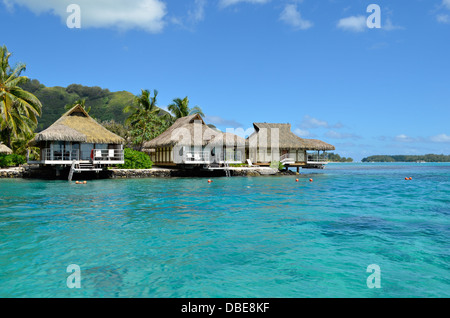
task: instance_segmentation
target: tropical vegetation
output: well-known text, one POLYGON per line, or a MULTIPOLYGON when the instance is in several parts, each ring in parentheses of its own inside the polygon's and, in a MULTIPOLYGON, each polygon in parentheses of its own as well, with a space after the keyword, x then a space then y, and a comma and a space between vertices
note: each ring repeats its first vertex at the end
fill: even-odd
POLYGON ((21 165, 26 163, 26 157, 22 155, 12 154, 7 155, 5 154, 0 154, 0 168, 12 167, 21 165))
POLYGON ((142 152, 134 150, 129 148, 125 148, 124 151, 124 155, 125 163, 122 165, 117 166, 121 169, 151 169, 153 165, 153 163, 148 155, 142 152))
POLYGON ((168 106, 168 109, 172 114, 175 120, 184 117, 195 114, 199 114, 203 117, 205 116, 202 110, 199 106, 196 106, 192 108, 189 107, 189 101, 188 97, 183 98, 185 99, 177 98, 173 99, 173 103, 168 106))
POLYGON ((330 153, 327 154, 328 161, 333 162, 353 162, 353 160, 351 157, 345 158, 347 157, 342 157, 338 154, 330 153))
POLYGON ((170 120, 167 120, 167 115, 160 115, 160 109, 156 106, 158 91, 154 89, 153 98, 149 90, 142 90, 140 95, 136 96, 133 103, 125 107, 123 111, 130 114, 125 122, 130 128, 129 134, 132 140, 132 144, 142 150, 143 145, 145 142, 155 138, 167 129, 170 125, 170 120))
POLYGON ((70 106, 74 106, 81 101, 91 108, 89 114, 99 121, 103 121, 114 120, 119 123, 124 123, 129 114, 123 113, 123 108, 133 102, 134 96, 132 93, 124 91, 116 92, 111 92, 107 89, 103 89, 97 86, 93 87, 84 86, 79 84, 72 84, 66 87, 47 87, 35 79, 21 85, 22 88, 34 94, 42 103, 43 107, 41 116, 36 130, 41 131, 47 128, 60 118, 63 113, 65 113, 70 106))
POLYGON ((26 76, 21 75, 26 69, 26 65, 22 63, 17 64, 14 68, 11 67, 9 61, 11 54, 5 46, 0 47, 0 139, 9 147, 13 146, 11 141, 23 138, 32 134, 38 123, 37 117, 41 116, 42 110, 42 105, 38 98, 20 86, 24 84, 29 80, 26 76))
POLYGON ((91 106, 86 106, 86 99, 84 98, 80 99, 79 99, 72 103, 67 104, 65 107, 66 110, 69 110, 78 105, 82 107, 86 112, 87 113, 89 114, 92 108, 91 106))
POLYGON ((270 164, 270 168, 275 169, 279 169, 277 170, 281 171, 285 169, 285 166, 279 161, 272 161, 270 164))

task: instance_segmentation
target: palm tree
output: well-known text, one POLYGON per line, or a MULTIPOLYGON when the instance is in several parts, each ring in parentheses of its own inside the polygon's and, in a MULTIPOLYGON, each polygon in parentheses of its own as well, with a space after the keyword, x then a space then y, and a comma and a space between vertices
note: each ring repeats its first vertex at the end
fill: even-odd
POLYGON ((158 115, 161 110, 156 106, 158 91, 154 89, 154 95, 152 98, 149 90, 142 90, 140 95, 135 97, 134 103, 125 107, 123 111, 126 113, 131 113, 125 123, 130 126, 130 133, 134 140, 135 145, 142 149, 143 143, 153 137, 156 123, 161 120, 158 115))
POLYGON ((0 47, 0 129, 8 147, 11 146, 11 141, 12 137, 16 137, 22 133, 28 133, 32 132, 37 124, 37 117, 41 116, 42 108, 41 102, 32 94, 24 90, 19 86, 29 80, 26 76, 21 76, 21 74, 26 68, 25 64, 19 64, 12 70, 9 64, 9 60, 11 53, 7 50, 6 46, 0 47))
POLYGON ((129 119, 134 116, 145 113, 148 114, 155 114, 159 113, 160 109, 156 106, 158 91, 154 89, 154 95, 152 98, 150 91, 141 89, 141 95, 135 97, 133 104, 125 107, 123 111, 127 113, 131 112, 129 119))
POLYGON ((168 106, 168 110, 172 113, 175 118, 176 119, 177 119, 191 115, 196 114, 198 114, 203 117, 205 116, 200 107, 198 106, 192 107, 194 108, 189 108, 189 100, 187 96, 184 99, 176 98, 172 101, 174 102, 168 106))
POLYGON ((39 157, 39 147, 30 146, 29 143, 34 137, 36 135, 32 132, 24 132, 21 134, 16 138, 12 138, 11 143, 11 148, 15 154, 20 155, 26 156, 29 151, 29 153, 31 158, 35 158, 35 159, 39 157))

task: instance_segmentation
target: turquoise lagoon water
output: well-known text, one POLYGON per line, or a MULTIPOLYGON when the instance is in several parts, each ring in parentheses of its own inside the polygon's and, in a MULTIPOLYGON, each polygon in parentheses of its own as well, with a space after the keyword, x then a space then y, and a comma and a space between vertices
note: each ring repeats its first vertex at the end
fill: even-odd
POLYGON ((450 164, 331 164, 324 170, 302 171, 299 183, 295 182, 296 177, 255 177, 215 178, 211 185, 201 178, 118 180, 98 180, 82 185, 60 181, 0 180, 0 297, 282 297, 450 297, 449 243, 450 227, 450 164), (67 288, 67 266, 78 264, 81 270, 81 289, 67 288), (381 270, 381 289, 369 289, 367 266, 377 264, 381 270), (404 181, 411 176, 413 181, 404 181))

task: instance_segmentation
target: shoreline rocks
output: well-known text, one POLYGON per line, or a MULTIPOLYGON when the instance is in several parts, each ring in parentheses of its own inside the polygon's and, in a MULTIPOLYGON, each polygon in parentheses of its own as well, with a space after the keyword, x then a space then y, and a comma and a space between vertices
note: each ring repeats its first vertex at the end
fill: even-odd
MULTIPOLYGON (((186 170, 155 167, 151 169, 111 169, 100 172, 101 173, 88 172, 80 174, 74 174, 74 180, 80 179, 126 179, 149 178, 193 177, 225 177, 225 170, 186 170)), ((68 169, 62 170, 58 173, 51 167, 41 167, 23 166, 4 169, 0 169, 0 179, 13 178, 23 178, 61 180, 67 180, 68 173, 68 169)), ((266 176, 278 176, 295 175, 296 173, 292 171, 279 171, 265 167, 256 167, 252 168, 229 168, 231 177, 243 176, 241 177, 266 176)))
POLYGON ((25 174, 25 168, 21 167, 11 167, 13 168, 0 169, 0 178, 23 178, 25 174))

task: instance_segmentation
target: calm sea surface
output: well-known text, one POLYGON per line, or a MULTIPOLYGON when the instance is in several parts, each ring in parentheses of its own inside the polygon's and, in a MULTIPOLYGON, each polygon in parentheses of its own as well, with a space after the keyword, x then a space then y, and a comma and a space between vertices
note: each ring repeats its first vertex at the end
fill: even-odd
POLYGON ((212 184, 201 178, 118 180, 98 180, 79 185, 62 181, 0 180, 0 297, 288 297, 450 297, 450 164, 428 164, 331 164, 324 170, 303 170, 298 184, 295 177, 253 177, 215 178, 212 184), (81 270, 81 289, 68 289, 66 268, 72 264, 79 265, 81 270), (381 270, 381 289, 369 289, 367 285, 367 266, 377 264, 381 270), (413 181, 405 181, 404 177, 412 177, 413 181))

